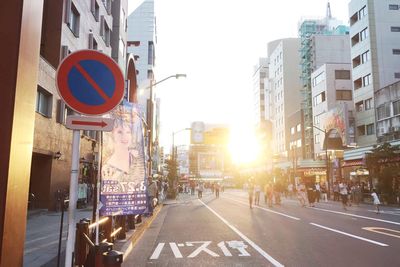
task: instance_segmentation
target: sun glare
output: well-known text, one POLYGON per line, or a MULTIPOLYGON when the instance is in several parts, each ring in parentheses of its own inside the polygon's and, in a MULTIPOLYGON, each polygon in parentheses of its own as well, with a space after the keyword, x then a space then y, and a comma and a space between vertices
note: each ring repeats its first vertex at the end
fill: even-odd
POLYGON ((229 149, 234 163, 239 164, 244 164, 254 162, 258 158, 260 151, 257 139, 255 133, 251 129, 247 128, 232 128, 231 135, 229 145, 229 149))

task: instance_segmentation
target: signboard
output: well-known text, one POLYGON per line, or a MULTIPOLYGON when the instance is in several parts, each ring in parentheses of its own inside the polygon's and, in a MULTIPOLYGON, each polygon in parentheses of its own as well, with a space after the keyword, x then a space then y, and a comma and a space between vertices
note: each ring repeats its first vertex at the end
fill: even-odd
POLYGON ((204 138, 205 124, 202 122, 193 122, 191 125, 191 143, 194 144, 200 144, 204 143, 204 138))
POLYGON ((332 129, 336 129, 342 140, 343 145, 349 145, 355 143, 355 125, 354 118, 349 117, 349 112, 348 107, 346 103, 340 103, 334 108, 325 113, 324 120, 324 128, 328 131, 332 129))
POLYGON ((101 193, 100 200, 102 204, 100 211, 101 216, 108 216, 118 214, 122 215, 133 214, 142 214, 145 210, 147 206, 146 191, 146 184, 145 180, 146 174, 145 156, 143 126, 139 113, 137 105, 129 102, 125 102, 110 113, 108 117, 114 121, 114 127, 112 132, 103 134, 103 149, 102 160, 103 164, 102 169, 101 193))
POLYGON ((112 131, 113 129, 114 124, 114 120, 109 118, 95 117, 89 117, 79 116, 71 115, 73 116, 68 116, 66 122, 66 127, 73 130, 84 130, 105 131, 112 131))
POLYGON ((122 100, 124 93, 124 77, 117 63, 111 58, 104 54, 94 50, 80 50, 69 55, 62 61, 56 72, 56 84, 59 94, 69 107, 80 113, 88 115, 100 115, 108 112, 115 108, 122 100))

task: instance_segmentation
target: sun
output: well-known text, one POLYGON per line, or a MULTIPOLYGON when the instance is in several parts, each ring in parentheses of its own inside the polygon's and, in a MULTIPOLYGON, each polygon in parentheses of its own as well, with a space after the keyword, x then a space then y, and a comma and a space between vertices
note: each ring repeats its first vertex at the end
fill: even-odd
POLYGON ((235 127, 231 129, 231 133, 229 145, 229 149, 233 162, 237 164, 242 164, 251 163, 257 160, 259 156, 260 152, 260 147, 258 141, 254 132, 251 128, 241 127, 235 127))

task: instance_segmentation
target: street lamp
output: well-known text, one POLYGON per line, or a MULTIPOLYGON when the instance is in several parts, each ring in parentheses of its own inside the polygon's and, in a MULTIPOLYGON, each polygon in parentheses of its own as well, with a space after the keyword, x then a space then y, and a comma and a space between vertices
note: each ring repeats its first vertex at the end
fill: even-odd
MULTIPOLYGON (((329 167, 328 150, 328 144, 327 133, 328 133, 325 128, 324 130, 314 125, 311 126, 318 130, 324 133, 325 151, 325 156, 326 174, 326 179, 328 183, 328 199, 330 199, 330 192, 331 192, 330 188, 329 167)), ((310 129, 312 127, 307 127, 307 129, 310 129)))
POLYGON ((148 100, 148 104, 147 111, 148 109, 147 116, 147 124, 149 127, 148 137, 149 139, 148 145, 149 159, 149 167, 148 165, 149 171, 149 175, 151 175, 152 171, 152 155, 153 151, 152 147, 153 139, 153 87, 171 78, 175 78, 177 79, 181 78, 185 78, 188 76, 185 74, 175 74, 166 77, 157 82, 156 81, 153 85, 153 79, 150 80, 150 85, 145 89, 150 89, 150 95, 148 100))

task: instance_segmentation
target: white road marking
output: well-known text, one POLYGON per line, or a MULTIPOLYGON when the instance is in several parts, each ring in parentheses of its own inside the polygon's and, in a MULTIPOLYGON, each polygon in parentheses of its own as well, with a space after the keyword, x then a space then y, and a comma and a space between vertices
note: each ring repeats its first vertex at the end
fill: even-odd
POLYGON ((374 227, 363 227, 362 229, 377 233, 384 234, 382 235, 387 235, 393 237, 400 238, 400 231, 395 230, 386 228, 374 227), (397 234, 399 235, 390 234, 386 232, 393 232, 397 234))
POLYGON ((182 243, 179 243, 178 246, 179 247, 183 247, 186 246, 182 243))
POLYGON ((164 247, 165 243, 159 243, 151 256, 150 259, 158 259, 162 250, 164 247))
MULTIPOLYGON (((382 211, 381 209, 380 213, 385 214, 393 215, 398 216, 400 216, 400 212, 398 211, 382 211)), ((376 213, 376 210, 367 210, 370 212, 376 213)))
POLYGON ((177 243, 171 242, 169 244, 172 250, 175 257, 176 258, 183 258, 183 257, 177 245, 175 244, 177 243))
POLYGON ((228 241, 227 243, 230 248, 236 249, 240 252, 239 256, 250 256, 250 254, 246 251, 247 245, 245 245, 243 241, 228 241))
POLYGON ((267 253, 251 240, 237 229, 221 216, 211 208, 202 201, 199 199, 200 202, 215 215, 222 221, 237 234, 243 239, 250 245, 266 259, 274 265, 274 266, 283 267, 284 265, 280 263, 267 253))
POLYGON ((338 233, 344 235, 357 239, 362 240, 367 242, 372 243, 376 245, 383 246, 385 247, 389 245, 382 243, 368 239, 358 236, 344 232, 334 229, 328 227, 313 223, 310 223, 310 224, 324 229, 338 233))
POLYGON ((222 250, 223 254, 228 257, 230 257, 233 255, 230 252, 227 248, 224 241, 220 241, 222 242, 218 243, 218 247, 222 250))
MULTIPOLYGON (((268 212, 280 215, 294 220, 299 220, 301 219, 290 215, 289 215, 279 212, 269 209, 258 206, 253 206, 253 208, 257 208, 268 212)), ((225 199, 227 199, 243 204, 243 205, 247 205, 249 204, 238 200, 226 197, 222 197, 225 199)))
POLYGON ((348 213, 341 212, 337 211, 328 210, 314 207, 313 209, 322 211, 329 212, 337 214, 339 214, 347 216, 355 217, 360 218, 377 221, 391 224, 400 225, 400 222, 396 222, 387 220, 380 219, 369 217, 359 215, 348 213))
POLYGON ((194 242, 186 242, 186 244, 199 244, 204 243, 194 251, 187 257, 189 258, 193 258, 195 257, 203 251, 206 253, 207 253, 213 257, 218 257, 220 256, 207 248, 207 246, 213 241, 198 241, 194 242))

